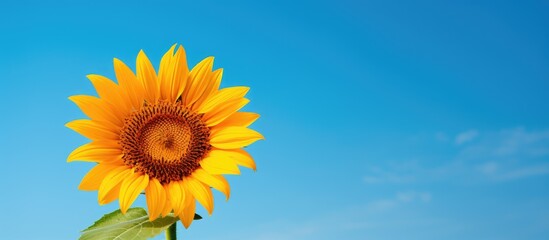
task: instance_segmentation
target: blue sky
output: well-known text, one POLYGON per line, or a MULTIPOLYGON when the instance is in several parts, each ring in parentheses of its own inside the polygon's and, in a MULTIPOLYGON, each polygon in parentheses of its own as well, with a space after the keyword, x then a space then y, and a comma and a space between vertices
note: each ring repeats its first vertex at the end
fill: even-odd
MULTIPOLYGON (((84 116, 66 97, 78 94, 95 94, 85 75, 92 73, 113 77, 112 58, 117 57, 133 66, 138 50, 143 49, 155 64, 170 46, 176 43, 184 44, 191 65, 208 56, 216 56, 215 67, 225 68, 223 86, 249 85, 251 103, 245 108, 263 115, 253 128, 263 133, 267 139, 248 148, 258 163, 258 172, 244 170, 241 176, 231 177, 232 195, 228 203, 217 193, 215 213, 179 232, 181 239, 319 240, 342 239, 545 239, 549 234, 549 52, 549 3, 545 1, 342 1, 119 1, 3 1, 0 5, 0 113, 0 144, 2 155, 0 209, 4 217, 0 221, 5 239, 76 239, 80 231, 119 205, 97 206, 95 193, 76 190, 80 179, 93 165, 85 163, 66 163, 65 158, 73 149, 87 140, 64 127, 64 123, 84 116)), ((135 206, 145 206, 140 199, 135 206)))

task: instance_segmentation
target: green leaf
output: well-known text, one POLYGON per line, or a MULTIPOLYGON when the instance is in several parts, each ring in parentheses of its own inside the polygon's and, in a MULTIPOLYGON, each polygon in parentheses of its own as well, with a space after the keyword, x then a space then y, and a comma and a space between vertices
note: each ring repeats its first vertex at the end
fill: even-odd
POLYGON ((123 215, 120 210, 115 211, 105 215, 91 226, 82 231, 81 240, 120 240, 129 239, 138 240, 151 238, 166 230, 169 226, 176 222, 179 219, 170 214, 165 217, 150 222, 146 211, 142 208, 131 208, 123 215))

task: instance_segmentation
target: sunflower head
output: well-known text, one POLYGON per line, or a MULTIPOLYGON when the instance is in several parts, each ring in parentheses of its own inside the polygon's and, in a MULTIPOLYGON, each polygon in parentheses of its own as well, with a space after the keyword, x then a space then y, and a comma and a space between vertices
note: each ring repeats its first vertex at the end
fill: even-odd
POLYGON ((174 45, 162 58, 157 72, 143 51, 138 53, 135 73, 119 59, 113 59, 117 83, 101 75, 88 75, 99 96, 76 95, 69 98, 90 118, 68 122, 66 126, 91 140, 73 151, 66 161, 84 161, 97 163, 82 179, 78 189, 91 191, 98 190, 98 204, 106 204, 118 199, 121 211, 125 213, 141 192, 145 192, 150 221, 173 212, 180 219, 185 227, 189 227, 194 217, 197 200, 211 214, 214 206, 211 188, 218 190, 229 199, 230 187, 223 174, 240 174, 239 166, 255 169, 255 164, 252 158, 243 148, 264 137, 260 134, 248 128, 260 115, 249 112, 239 112, 249 101, 245 96, 249 87, 230 87, 219 90, 223 69, 213 70, 213 57, 206 58, 189 71, 183 47, 174 45))

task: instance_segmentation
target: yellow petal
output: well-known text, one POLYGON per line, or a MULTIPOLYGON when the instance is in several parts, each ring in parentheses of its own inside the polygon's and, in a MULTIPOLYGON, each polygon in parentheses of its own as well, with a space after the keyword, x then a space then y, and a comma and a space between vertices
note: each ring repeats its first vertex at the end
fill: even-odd
POLYGON ((121 166, 119 165, 102 164, 98 164, 90 170, 84 177, 78 187, 78 189, 86 191, 91 191, 98 190, 103 180, 106 176, 108 174, 117 168, 121 166))
POLYGON ((173 52, 176 45, 173 45, 170 49, 163 57, 161 61, 158 78, 159 76, 161 95, 161 99, 166 100, 170 102, 175 102, 181 95, 185 89, 188 76, 188 70, 185 51, 182 46, 180 46, 174 56, 173 52))
POLYGON ((203 93, 194 104, 193 104, 191 109, 194 110, 199 109, 202 104, 213 95, 217 93, 220 85, 223 73, 223 69, 221 68, 214 71, 206 77, 209 79, 206 82, 207 84, 205 88, 203 93))
POLYGON ((182 181, 171 181, 167 186, 167 192, 169 200, 176 216, 180 215, 184 208, 185 197, 189 197, 191 196, 186 196, 182 185, 182 181))
POLYGON ((163 187, 158 180, 154 178, 150 178, 148 186, 145 188, 145 192, 148 210, 149 210, 149 220, 154 221, 161 213, 166 203, 166 197, 165 192, 163 187))
POLYGON ((116 141, 95 141, 83 145, 77 148, 71 152, 67 159, 67 162, 77 161, 104 162, 111 162, 116 160, 121 159, 122 152, 118 145, 116 141))
POLYGON ((230 158, 234 160, 238 165, 246 167, 251 169, 256 170, 256 165, 252 157, 249 153, 242 149, 233 149, 231 150, 220 150, 225 156, 230 158))
POLYGON ((119 136, 118 132, 114 131, 104 124, 100 122, 95 121, 86 119, 79 120, 74 120, 66 124, 65 126, 88 138, 92 140, 112 140, 116 141, 119 140, 119 136))
POLYGON ((236 99, 240 99, 245 96, 248 91, 249 91, 249 87, 228 87, 230 88, 225 88, 217 92, 205 101, 203 105, 198 110, 199 113, 206 113, 213 110, 215 107, 226 102, 231 101, 236 99))
POLYGON ((210 127, 216 125, 220 123, 232 115, 246 105, 250 101, 245 98, 241 98, 225 102, 216 106, 210 111, 204 114, 203 119, 206 125, 210 127))
POLYGON ((101 184, 99 188, 98 195, 98 200, 100 205, 106 204, 108 199, 107 194, 115 194, 117 197, 119 192, 113 191, 119 184, 133 172, 128 166, 120 166, 110 172, 104 179, 101 184))
POLYGON ((117 184, 107 193, 99 204, 102 205, 108 204, 112 202, 117 199, 118 199, 121 186, 122 183, 121 182, 117 184))
POLYGON ((165 198, 164 208, 162 210, 161 215, 162 217, 166 217, 172 210, 171 202, 169 200, 169 196, 167 190, 167 185, 165 185, 164 187, 163 185, 166 196, 166 200, 165 198))
POLYGON ((198 100, 202 95, 205 91, 208 85, 209 85, 208 81, 211 79, 207 78, 212 71, 214 57, 208 57, 204 59, 193 68, 189 74, 189 81, 187 84, 187 89, 186 93, 184 97, 184 105, 189 106, 198 100))
POLYGON ((256 141, 264 138, 261 134, 253 130, 243 127, 228 127, 211 134, 210 144, 215 147, 221 149, 236 149, 244 147, 249 145, 256 141))
POLYGON ((146 174, 136 173, 132 173, 129 177, 125 178, 122 183, 119 195, 119 202, 121 211, 124 215, 127 210, 133 203, 142 191, 147 187, 149 180, 149 176, 146 174))
POLYGON ((189 73, 186 58, 186 54, 184 48, 180 45, 174 57, 175 59, 173 68, 175 72, 173 73, 173 77, 171 91, 171 99, 174 103, 182 94, 186 86, 189 73))
POLYGON ((211 215, 213 211, 214 205, 211 189, 199 181, 191 177, 187 178, 186 177, 183 181, 184 188, 189 190, 192 195, 208 212, 211 215))
POLYGON ((76 95, 68 98, 72 101, 82 110, 82 112, 93 120, 107 124, 111 129, 115 129, 120 128, 123 124, 123 119, 117 114, 115 114, 116 110, 111 104, 101 99, 92 96, 82 95, 76 95))
POLYGON ((208 154, 209 155, 199 162, 201 166, 204 170, 213 175, 226 174, 240 174, 239 168, 236 163, 233 159, 228 157, 224 154, 222 150, 218 150, 214 149, 208 154))
POLYGON ((154 68, 150 61, 142 49, 138 55, 136 60, 137 78, 143 83, 145 91, 146 99, 151 103, 156 103, 160 95, 160 89, 157 80, 157 76, 154 68))
POLYGON ((220 123, 213 128, 225 128, 231 126, 247 127, 249 126, 258 119, 260 115, 256 113, 248 112, 235 112, 228 117, 220 123))
POLYGON ((230 195, 230 186, 228 182, 223 176, 219 175, 212 175, 207 172, 204 169, 200 168, 193 172, 192 177, 217 190, 221 192, 225 195, 227 200, 229 199, 230 195))
POLYGON ((175 46, 178 44, 174 44, 164 55, 161 60, 158 75, 158 80, 160 84, 160 99, 167 100, 171 98, 171 89, 173 81, 173 74, 174 72, 173 67, 175 59, 173 58, 175 46))
POLYGON ((145 90, 142 82, 138 80, 136 76, 130 68, 120 60, 115 58, 114 63, 115 74, 119 84, 127 101, 132 108, 132 110, 139 110, 143 103, 145 90))
POLYGON ((91 74, 86 76, 92 83, 96 90, 100 98, 109 103, 113 105, 116 109, 121 110, 115 112, 119 112, 122 117, 127 114, 129 109, 121 95, 120 88, 118 85, 111 80, 105 77, 100 75, 91 74))
MULTIPOLYGON (((186 201, 187 203, 185 208, 183 212, 180 216, 180 219, 185 228, 191 227, 190 226, 194 218, 195 213, 196 209, 196 204, 194 198, 188 198, 186 199, 190 199, 190 201, 186 201)), ((188 190, 187 193, 189 193, 188 190)))

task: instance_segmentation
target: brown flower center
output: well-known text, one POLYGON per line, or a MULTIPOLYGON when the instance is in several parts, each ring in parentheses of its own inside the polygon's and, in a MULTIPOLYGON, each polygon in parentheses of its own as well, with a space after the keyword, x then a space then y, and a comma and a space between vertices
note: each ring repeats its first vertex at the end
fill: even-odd
POLYGON ((199 167, 199 163, 212 147, 209 143, 210 130, 201 120, 201 115, 193 113, 178 103, 160 102, 154 105, 146 105, 140 111, 133 113, 126 119, 120 135, 120 144, 123 150, 123 160, 125 164, 134 168, 138 171, 158 180, 163 184, 173 181, 178 181, 191 174, 199 167))

